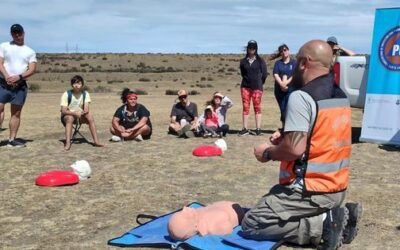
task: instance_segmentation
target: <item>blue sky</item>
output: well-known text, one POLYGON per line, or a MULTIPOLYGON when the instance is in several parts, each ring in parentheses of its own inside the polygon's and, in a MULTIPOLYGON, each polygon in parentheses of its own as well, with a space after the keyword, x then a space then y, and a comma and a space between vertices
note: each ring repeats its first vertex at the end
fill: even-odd
POLYGON ((2 0, 0 11, 0 41, 10 41, 9 27, 14 23, 19 23, 24 26, 26 34, 26 43, 38 52, 66 52, 68 43, 69 52, 74 52, 78 47, 78 52, 175 53, 241 53, 248 40, 253 39, 258 40, 260 53, 273 53, 281 43, 286 43, 294 53, 305 42, 312 39, 325 39, 332 35, 336 36, 340 44, 359 53, 370 53, 375 8, 400 7, 400 0, 374 0, 370 1, 356 0, 292 0, 283 1, 273 0, 142 0, 67 0, 2 0))

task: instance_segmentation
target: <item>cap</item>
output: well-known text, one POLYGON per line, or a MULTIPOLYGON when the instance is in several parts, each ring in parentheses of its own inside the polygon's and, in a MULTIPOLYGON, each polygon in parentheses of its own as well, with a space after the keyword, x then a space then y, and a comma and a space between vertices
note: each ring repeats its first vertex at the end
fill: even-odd
POLYGON ((205 110, 209 110, 208 109, 212 110, 214 108, 210 105, 206 106, 205 110))
POLYGON ((10 29, 11 33, 23 33, 24 31, 23 27, 19 24, 13 24, 10 29))
POLYGON ((256 41, 255 40, 252 40, 248 41, 247 48, 250 49, 248 48, 257 49, 258 46, 256 41))
POLYGON ((328 43, 332 43, 336 45, 338 44, 336 37, 332 36, 328 38, 327 41, 328 43))
POLYGON ((218 92, 214 94, 214 97, 217 97, 224 98, 224 95, 219 92, 218 92))
POLYGON ((187 95, 187 91, 182 89, 178 91, 178 97, 182 96, 187 95))

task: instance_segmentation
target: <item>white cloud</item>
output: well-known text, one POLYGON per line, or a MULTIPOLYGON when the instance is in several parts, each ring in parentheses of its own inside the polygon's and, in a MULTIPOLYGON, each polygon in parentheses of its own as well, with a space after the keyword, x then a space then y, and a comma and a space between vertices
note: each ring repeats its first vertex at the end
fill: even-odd
POLYGON ((97 52, 189 52, 197 53, 220 52, 240 53, 247 40, 256 39, 259 43, 261 53, 272 53, 280 43, 286 42, 295 52, 305 41, 316 38, 324 39, 334 34, 345 46, 364 53, 369 52, 375 9, 379 7, 396 7, 397 1, 325 0, 313 0, 272 1, 254 0, 164 0, 151 0, 147 1, 121 0, 110 1, 100 0, 72 0, 68 1, 56 0, 3 0, 0 12, 0 41, 9 39, 9 26, 13 23, 20 23, 25 27, 27 43, 37 51, 64 52, 66 43, 73 47, 78 44, 80 51, 97 52))

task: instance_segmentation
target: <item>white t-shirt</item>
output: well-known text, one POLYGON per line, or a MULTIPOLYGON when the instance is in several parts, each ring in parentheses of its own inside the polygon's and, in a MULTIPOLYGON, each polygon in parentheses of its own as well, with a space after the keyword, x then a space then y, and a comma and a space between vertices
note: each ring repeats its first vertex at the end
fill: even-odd
MULTIPOLYGON (((73 94, 72 93, 71 102, 68 106, 68 95, 67 91, 65 92, 64 92, 61 98, 60 105, 68 108, 69 111, 75 112, 79 111, 83 111, 83 94, 81 93, 76 96, 77 95, 73 94)), ((92 101, 88 92, 86 92, 85 101, 85 103, 89 103, 92 101)))
POLYGON ((4 66, 7 72, 10 76, 14 75, 18 75, 26 72, 30 63, 36 63, 37 61, 36 57, 36 53, 29 47, 25 45, 20 46, 9 42, 5 42, 0 44, 0 57, 4 59, 4 66))

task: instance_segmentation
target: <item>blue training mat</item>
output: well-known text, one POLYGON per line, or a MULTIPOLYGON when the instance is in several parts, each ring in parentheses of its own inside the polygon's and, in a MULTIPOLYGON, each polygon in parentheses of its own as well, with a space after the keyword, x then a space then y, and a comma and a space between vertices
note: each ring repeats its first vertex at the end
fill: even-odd
MULTIPOLYGON (((167 247, 172 248, 183 247, 195 249, 205 249, 232 250, 234 249, 263 250, 275 249, 280 246, 283 242, 267 241, 259 241, 249 240, 241 237, 241 227, 238 225, 230 235, 210 235, 202 236, 196 235, 184 241, 176 241, 169 237, 167 227, 168 222, 173 213, 181 210, 182 209, 166 214, 152 220, 144 224, 137 226, 121 236, 108 241, 109 245, 124 247, 167 247)), ((193 208, 199 208, 205 206, 197 202, 193 202, 187 206, 193 208)))

